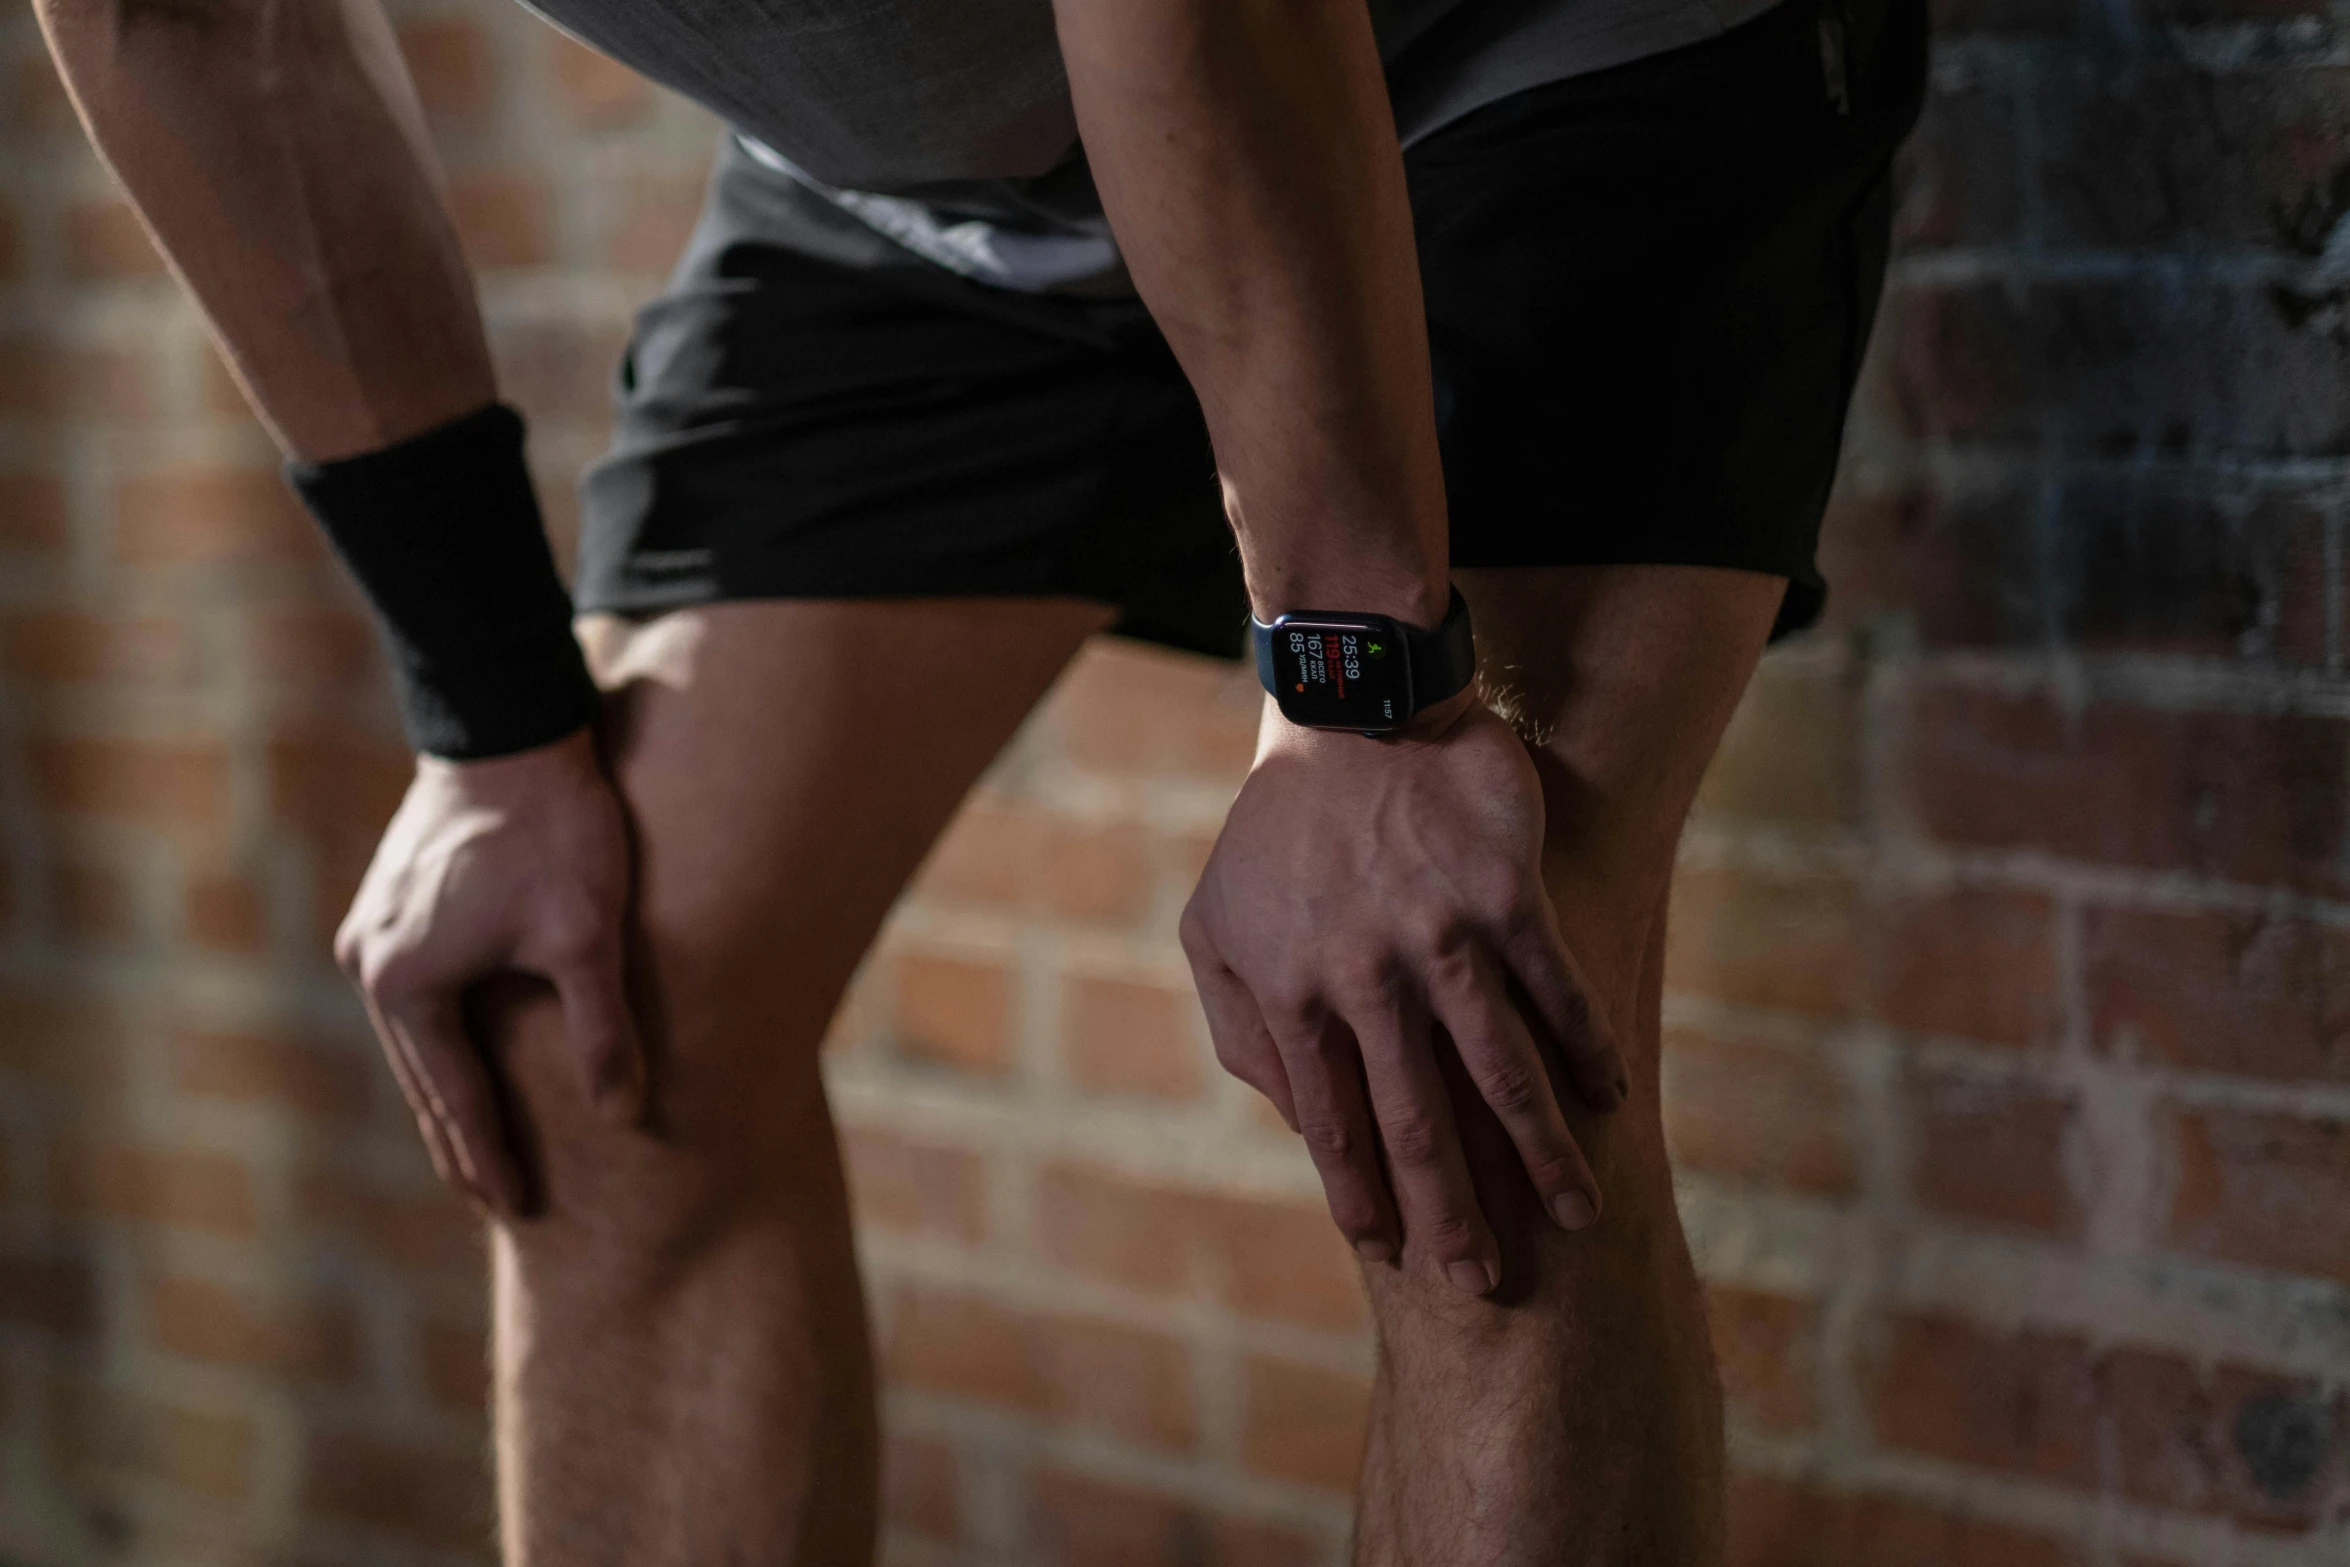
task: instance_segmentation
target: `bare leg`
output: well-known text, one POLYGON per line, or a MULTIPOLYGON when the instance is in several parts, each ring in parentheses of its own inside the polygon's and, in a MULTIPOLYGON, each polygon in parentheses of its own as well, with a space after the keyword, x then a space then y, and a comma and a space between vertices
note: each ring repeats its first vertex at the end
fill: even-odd
POLYGON ((1543 775, 1549 816, 1545 876, 1568 940, 1623 1039, 1634 1080, 1630 1103, 1606 1119, 1568 1111, 1601 1186, 1606 1212, 1593 1230, 1568 1236, 1548 1221, 1497 1123, 1453 1063, 1447 1072, 1481 1198, 1504 1253, 1504 1284, 1489 1300, 1471 1300, 1407 1252, 1400 1265, 1367 1270, 1382 1352, 1358 1515, 1356 1561, 1366 1567, 1703 1567, 1720 1559, 1723 1464, 1720 1404, 1701 1291, 1676 1214, 1658 1107, 1658 1038, 1664 908, 1676 843, 1699 781, 1760 652, 1784 585, 1777 578, 1704 568, 1624 567, 1463 572, 1491 696, 1527 737, 1543 775))
POLYGON ((588 1113, 562 1057, 558 1012, 542 994, 505 994, 483 1009, 545 1197, 543 1214, 494 1234, 496 1406, 503 1544, 511 1567, 852 1567, 871 1558, 875 1533, 876 1418, 863 1308, 837 1151, 815 1059, 836 999, 896 895, 975 777, 1105 612, 1076 603, 951 600, 904 603, 759 602, 678 612, 639 628, 594 621, 585 629, 599 677, 614 694, 615 767, 639 840, 634 983, 653 1061, 650 1128, 615 1130, 588 1113))

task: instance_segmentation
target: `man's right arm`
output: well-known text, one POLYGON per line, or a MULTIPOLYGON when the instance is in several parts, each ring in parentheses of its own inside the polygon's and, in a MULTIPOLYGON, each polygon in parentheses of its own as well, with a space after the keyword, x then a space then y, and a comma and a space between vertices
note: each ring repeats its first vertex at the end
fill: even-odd
POLYGON ((281 445, 310 478, 305 489, 383 616, 404 685, 412 735, 438 733, 466 742, 426 755, 336 940, 441 1172, 501 1215, 525 1211, 531 1199, 480 1054, 466 1036, 460 999, 467 985, 499 969, 539 973, 556 987, 587 1094, 622 1119, 635 1115, 643 1078, 620 954, 630 863, 622 809, 580 715, 595 699, 569 634, 569 601, 548 560, 513 417, 495 413, 496 385, 482 324, 412 84, 376 0, 35 0, 42 26, 91 135, 209 321, 225 355, 281 445), (467 735, 463 718, 498 712, 497 733, 467 735))
POLYGON ((474 291, 442 193, 419 105, 386 21, 373 0, 35 0, 41 24, 90 134, 204 312, 232 366, 288 454, 317 462, 378 449, 489 404, 496 391, 474 291))

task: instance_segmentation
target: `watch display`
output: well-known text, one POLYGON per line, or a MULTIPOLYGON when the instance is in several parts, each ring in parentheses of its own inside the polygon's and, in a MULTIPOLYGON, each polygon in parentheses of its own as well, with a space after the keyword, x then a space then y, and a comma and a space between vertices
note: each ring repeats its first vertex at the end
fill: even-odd
POLYGON ((1280 615, 1270 623, 1251 619, 1259 679, 1287 720, 1305 727, 1351 730, 1375 736, 1400 728, 1422 709, 1443 702, 1467 687, 1475 672, 1475 646, 1466 603, 1455 588, 1443 623, 1427 631, 1381 615, 1305 610, 1280 615))
POLYGON ((1394 622, 1378 617, 1299 616, 1284 616, 1272 626, 1272 660, 1277 683, 1272 693, 1283 714, 1300 725, 1377 732, 1401 724, 1413 711, 1410 653, 1394 622))

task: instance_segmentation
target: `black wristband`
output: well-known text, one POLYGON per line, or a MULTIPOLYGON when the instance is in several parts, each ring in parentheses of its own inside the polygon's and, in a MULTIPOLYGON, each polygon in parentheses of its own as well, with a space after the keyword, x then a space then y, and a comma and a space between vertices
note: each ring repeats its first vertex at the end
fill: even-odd
POLYGON ((404 726, 413 749, 457 761, 508 755, 553 741, 591 721, 598 694, 571 629, 572 603, 553 561, 524 455, 524 423, 514 409, 498 403, 385 448, 324 463, 289 462, 287 477, 371 602, 390 657, 404 726))

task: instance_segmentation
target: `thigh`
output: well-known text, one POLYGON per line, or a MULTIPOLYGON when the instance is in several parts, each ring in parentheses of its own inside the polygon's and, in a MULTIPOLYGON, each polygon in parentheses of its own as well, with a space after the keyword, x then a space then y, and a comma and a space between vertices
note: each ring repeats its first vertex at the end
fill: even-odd
POLYGON ((1108 610, 1075 601, 970 598, 893 601, 758 601, 703 605, 639 623, 589 616, 581 630, 606 698, 610 763, 630 813, 636 859, 630 982, 651 1063, 650 1137, 620 1137, 594 1122, 570 1085, 553 1007, 526 1004, 499 1019, 505 1062, 554 1212, 597 1205, 681 1152, 719 1180, 751 1177, 795 1103, 819 1114, 815 1053, 837 998, 893 901, 972 783, 1108 610))
POLYGON ((1787 583, 1778 576, 1715 567, 1650 565, 1463 570, 1457 574, 1476 623, 1483 694, 1519 730, 1542 776, 1547 812, 1545 874, 1571 946, 1629 1043, 1638 1044, 1637 1004, 1642 987, 1662 984, 1645 961, 1652 922, 1660 916, 1683 823, 1725 727, 1759 660, 1787 583))

